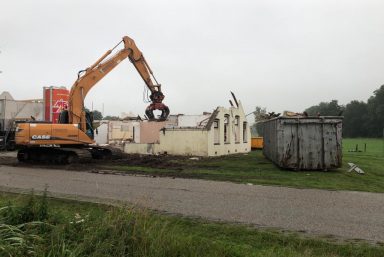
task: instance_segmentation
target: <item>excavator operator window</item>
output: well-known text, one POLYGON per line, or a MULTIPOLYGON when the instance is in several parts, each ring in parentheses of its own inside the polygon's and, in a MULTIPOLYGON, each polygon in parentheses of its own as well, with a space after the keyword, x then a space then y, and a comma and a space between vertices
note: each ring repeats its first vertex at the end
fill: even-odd
POLYGON ((93 112, 86 111, 85 113, 86 119, 86 134, 92 139, 94 139, 93 121, 93 112))
POLYGON ((67 124, 69 123, 68 110, 62 110, 59 115, 58 122, 60 124, 67 124))

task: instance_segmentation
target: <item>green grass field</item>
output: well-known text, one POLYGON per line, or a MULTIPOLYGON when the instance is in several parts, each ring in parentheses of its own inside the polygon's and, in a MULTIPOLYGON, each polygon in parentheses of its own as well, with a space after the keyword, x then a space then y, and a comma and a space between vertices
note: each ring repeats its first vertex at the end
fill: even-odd
POLYGON ((343 153, 348 155, 352 154, 357 155, 366 155, 371 156, 384 157, 384 139, 361 138, 355 138, 357 139, 343 139, 343 153), (359 152, 350 152, 356 150, 356 144, 358 147, 359 152))
POLYGON ((384 192, 384 164, 383 139, 343 139, 343 167, 336 170, 330 171, 297 171, 283 170, 277 167, 264 157, 261 150, 253 151, 248 154, 241 154, 211 158, 204 158, 200 160, 184 160, 176 159, 172 161, 175 168, 156 168, 145 166, 118 165, 110 166, 103 166, 103 168, 115 170, 130 173, 140 173, 156 175, 206 179, 212 180, 229 181, 241 183, 249 183, 265 185, 277 185, 301 188, 313 188, 337 190, 351 190, 375 192, 384 192), (349 168, 348 161, 356 164, 365 171, 365 175, 360 175, 355 172, 346 172, 349 168), (363 152, 348 152, 355 149, 356 143, 363 152), (364 153, 364 144, 366 144, 366 150, 364 153))
POLYGON ((156 214, 144 209, 128 207, 114 207, 102 205, 41 197, 0 193, 0 256, 24 257, 28 256, 49 257, 82 257, 86 256, 97 257, 111 256, 166 257, 199 256, 220 257, 233 256, 244 257, 248 256, 315 257, 325 256, 334 257, 345 256, 378 257, 384 256, 384 246, 380 244, 370 244, 360 241, 342 241, 334 238, 318 239, 306 237, 291 233, 274 230, 261 230, 242 225, 234 225, 180 217, 156 214))

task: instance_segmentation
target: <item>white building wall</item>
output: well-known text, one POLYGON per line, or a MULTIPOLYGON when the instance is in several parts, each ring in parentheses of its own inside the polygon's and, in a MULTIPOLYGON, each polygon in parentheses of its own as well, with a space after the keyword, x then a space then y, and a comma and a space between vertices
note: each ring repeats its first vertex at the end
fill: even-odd
POLYGON ((43 103, 41 102, 29 102, 9 100, 0 100, 1 104, 1 118, 6 119, 20 119, 18 120, 27 119, 31 119, 31 115, 32 116, 37 120, 43 120, 43 103))
POLYGON ((141 133, 140 127, 140 123, 138 122, 137 122, 133 124, 133 142, 136 143, 140 143, 141 133))
POLYGON ((108 143, 111 144, 115 143, 119 144, 125 141, 133 141, 133 129, 135 125, 138 122, 134 121, 128 121, 109 121, 108 126, 108 143))
POLYGON ((180 127, 198 127, 208 119, 212 115, 181 115, 179 116, 178 117, 177 126, 180 127))
POLYGON ((208 146, 207 141, 208 135, 208 131, 199 129, 200 130, 186 129, 174 129, 170 130, 166 130, 164 135, 163 132, 160 132, 160 143, 141 144, 139 143, 127 143, 124 147, 124 151, 128 153, 149 154, 160 154, 183 155, 204 156, 208 156, 208 146))
POLYGON ((160 132, 160 144, 158 144, 157 153, 165 153, 173 155, 183 155, 208 156, 208 131, 200 129, 168 129, 163 132, 160 132))
POLYGON ((243 130, 244 122, 247 122, 243 108, 240 101, 239 104, 239 108, 231 107, 227 109, 223 107, 218 107, 218 111, 219 111, 215 119, 219 121, 219 143, 215 145, 214 134, 214 130, 213 125, 208 134, 208 156, 216 156, 239 153, 245 153, 250 152, 251 148, 251 143, 250 128, 248 122, 246 125, 245 137, 244 139, 243 130), (228 129, 227 134, 228 140, 227 144, 224 140, 224 124, 225 116, 229 117, 228 129), (235 140, 237 131, 239 134, 239 140, 235 140), (238 128, 236 125, 236 117, 238 117, 238 128))
POLYGON ((43 120, 43 110, 44 106, 42 101, 38 99, 34 100, 17 101, 13 99, 13 97, 6 91, 0 94, 0 130, 7 130, 12 124, 13 120, 32 120, 31 116, 35 118, 36 120, 41 121, 43 120))
POLYGON ((108 121, 100 121, 101 123, 99 127, 97 129, 97 133, 95 133, 95 135, 94 139, 96 143, 100 145, 109 143, 108 142, 108 121))

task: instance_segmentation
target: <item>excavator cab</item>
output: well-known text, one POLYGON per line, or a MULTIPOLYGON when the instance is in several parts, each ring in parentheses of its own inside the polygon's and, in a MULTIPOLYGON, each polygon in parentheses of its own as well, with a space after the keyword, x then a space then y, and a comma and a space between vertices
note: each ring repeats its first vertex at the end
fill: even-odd
POLYGON ((58 122, 60 124, 68 124, 69 122, 68 110, 63 110, 59 113, 58 122))
MULTIPOLYGON (((85 132, 89 138, 94 139, 94 131, 93 124, 92 126, 94 120, 93 116, 93 112, 92 112, 87 109, 83 110, 85 111, 86 127, 85 132)), ((59 115, 58 122, 60 124, 69 124, 69 119, 68 110, 62 110, 59 115)))
POLYGON ((85 111, 86 123, 86 130, 85 132, 93 141, 94 137, 94 133, 93 124, 94 119, 93 117, 93 113, 87 110, 85 111))

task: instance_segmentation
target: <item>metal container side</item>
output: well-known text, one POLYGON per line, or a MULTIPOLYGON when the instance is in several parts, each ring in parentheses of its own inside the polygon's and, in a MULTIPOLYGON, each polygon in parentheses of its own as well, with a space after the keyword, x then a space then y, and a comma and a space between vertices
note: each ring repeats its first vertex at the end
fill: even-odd
POLYGON ((252 137, 251 140, 251 148, 254 149, 262 149, 263 147, 263 137, 252 137))
POLYGON ((341 167, 342 163, 342 117, 325 116, 323 117, 307 117, 303 118, 291 117, 279 117, 263 122, 264 130, 264 141, 263 154, 269 159, 277 165, 282 168, 298 170, 327 170, 341 167))

